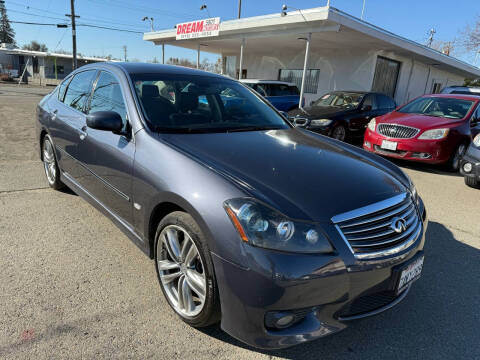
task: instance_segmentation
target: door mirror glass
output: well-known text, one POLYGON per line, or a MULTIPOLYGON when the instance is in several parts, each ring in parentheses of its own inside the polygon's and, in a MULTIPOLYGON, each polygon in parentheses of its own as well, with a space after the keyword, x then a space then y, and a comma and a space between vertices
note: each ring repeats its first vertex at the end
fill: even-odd
POLYGON ((123 127, 123 122, 121 116, 117 112, 111 111, 99 111, 87 115, 86 123, 88 127, 94 129, 107 131, 111 131, 115 133, 120 133, 123 127))

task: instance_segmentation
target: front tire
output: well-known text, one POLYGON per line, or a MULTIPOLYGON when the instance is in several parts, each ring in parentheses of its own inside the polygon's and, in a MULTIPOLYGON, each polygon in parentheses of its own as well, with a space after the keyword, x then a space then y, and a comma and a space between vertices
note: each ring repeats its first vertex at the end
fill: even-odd
POLYGON ((42 144, 42 158, 44 166, 44 169, 47 180, 48 185, 55 190, 60 190, 66 186, 61 182, 60 177, 60 171, 55 154, 53 142, 50 135, 46 134, 44 138, 42 144))
POLYGON ((337 125, 332 129, 331 136, 333 138, 343 142, 346 140, 347 136, 347 132, 346 127, 340 124, 338 125, 337 125))
POLYGON ((184 321, 193 327, 204 327, 218 322, 220 318, 220 310, 218 290, 215 278, 213 265, 206 240, 195 220, 188 213, 176 211, 166 216, 158 226, 155 238, 155 265, 161 289, 170 306, 180 317, 184 321))
POLYGON ((455 172, 459 171, 460 165, 461 160, 465 153, 467 149, 467 145, 463 143, 458 145, 451 157, 448 163, 448 169, 453 172, 455 172))
POLYGON ((480 182, 476 179, 472 177, 469 177, 465 176, 464 179, 465 184, 470 187, 477 189, 479 189, 480 187, 480 182))

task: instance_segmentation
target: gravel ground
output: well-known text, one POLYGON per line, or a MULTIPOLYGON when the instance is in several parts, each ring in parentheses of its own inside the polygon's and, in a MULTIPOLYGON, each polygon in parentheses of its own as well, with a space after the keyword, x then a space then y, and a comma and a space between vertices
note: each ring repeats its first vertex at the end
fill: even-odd
POLYGON ((309 358, 314 359, 399 359, 412 358, 435 359, 480 359, 479 310, 480 300, 480 191, 465 187, 462 177, 431 167, 399 163, 413 179, 426 204, 430 219, 427 237, 424 273, 405 300, 397 307, 378 316, 353 323, 343 332, 306 344, 280 351, 264 352, 246 346, 214 327, 202 330, 192 329, 179 320, 168 307, 158 286, 153 263, 106 218, 80 198, 69 191, 56 192, 47 188, 41 164, 37 158, 34 127, 34 109, 43 94, 50 89, 0 85, 0 355, 2 359, 126 358, 219 359, 309 358))

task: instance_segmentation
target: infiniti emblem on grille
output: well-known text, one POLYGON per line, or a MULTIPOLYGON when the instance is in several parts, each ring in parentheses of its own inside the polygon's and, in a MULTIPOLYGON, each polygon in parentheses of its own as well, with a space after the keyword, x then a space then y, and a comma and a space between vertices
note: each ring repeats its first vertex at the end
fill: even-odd
POLYGON ((392 220, 390 227, 393 230, 397 233, 401 233, 407 230, 405 229, 407 228, 405 219, 397 217, 394 217, 392 220))

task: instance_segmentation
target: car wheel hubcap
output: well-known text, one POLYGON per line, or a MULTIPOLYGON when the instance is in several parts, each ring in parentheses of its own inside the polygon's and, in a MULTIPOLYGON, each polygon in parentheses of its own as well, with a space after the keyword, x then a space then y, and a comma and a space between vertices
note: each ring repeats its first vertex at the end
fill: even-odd
POLYGON ((339 126, 335 128, 333 132, 333 138, 343 141, 345 137, 345 130, 343 126, 339 126))
POLYGON ((54 154, 52 145, 50 141, 45 139, 43 149, 43 157, 44 167, 47 179, 50 184, 54 183, 56 179, 56 166, 54 154))
POLYGON ((161 284, 169 300, 176 312, 183 316, 193 317, 202 311, 205 302, 206 290, 206 280, 204 266, 197 247, 185 229, 175 225, 168 225, 161 232, 157 244, 157 263, 161 284))

